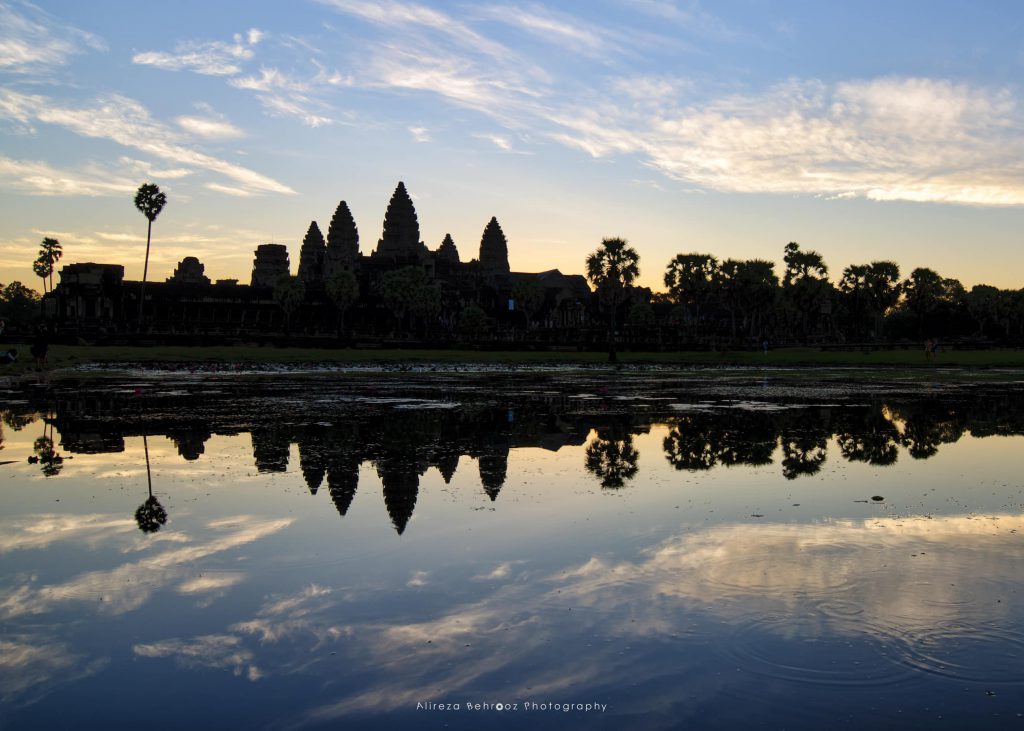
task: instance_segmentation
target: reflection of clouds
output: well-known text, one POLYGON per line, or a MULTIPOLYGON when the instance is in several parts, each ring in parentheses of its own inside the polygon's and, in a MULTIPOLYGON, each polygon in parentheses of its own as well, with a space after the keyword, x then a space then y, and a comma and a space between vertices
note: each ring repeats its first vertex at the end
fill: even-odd
POLYGON ((73 654, 63 643, 24 635, 8 635, 0 641, 0 700, 6 703, 20 697, 24 703, 34 702, 51 690, 56 684, 76 681, 99 672, 107 663, 107 659, 99 659, 83 664, 83 656, 73 654))
MULTIPOLYGON (((255 652, 246 646, 247 637, 254 637, 262 646, 300 637, 313 640, 313 651, 329 641, 334 641, 351 635, 351 628, 332 625, 325 617, 335 606, 329 589, 315 585, 311 585, 295 595, 270 598, 252 619, 231 625, 228 633, 200 636, 189 639, 172 639, 151 643, 136 644, 132 649, 137 656, 152 658, 172 658, 183 667, 192 668, 207 667, 232 670, 235 675, 244 675, 251 680, 258 680, 266 674, 255 665, 255 652)), ((276 671, 286 674, 299 672, 315 661, 306 654, 278 667, 276 671)))
POLYGON ((413 576, 409 580, 406 585, 409 587, 421 587, 427 585, 430 572, 419 570, 414 572, 413 576))
POLYGON ((178 588, 178 592, 184 594, 192 594, 216 591, 232 587, 243 581, 246 575, 238 572, 219 572, 214 574, 201 576, 181 583, 178 588))
MULTIPOLYGON (((231 624, 208 656, 198 651, 211 636, 139 646, 138 655, 175 658, 187 665, 209 656, 208 666, 227 667, 242 675, 257 666, 275 673, 318 672, 324 646, 340 648, 359 665, 342 698, 309 710, 296 724, 315 724, 357 713, 376 713, 411 707, 424 698, 457 700, 461 694, 500 690, 506 697, 551 696, 586 688, 599 693, 627 675, 636 684, 656 680, 686 664, 699 673, 701 655, 665 658, 665 639, 684 643, 705 620, 739 630, 750 627, 756 636, 832 638, 860 636, 872 643, 898 638, 904 648, 928 647, 939 628, 955 637, 982 627, 1013 626, 1004 619, 1013 607, 995 600, 1024 581, 1024 549, 1010 531, 1024 532, 1024 515, 1001 515, 984 517, 885 518, 806 525, 774 524, 722 525, 676 536, 643 550, 635 560, 613 561, 596 557, 548 575, 544 580, 504 582, 477 601, 453 604, 436 616, 415 623, 338 623, 340 604, 328 588, 312 585, 297 594, 269 599, 252 619, 231 624), (495 685, 510 677, 522 677, 530 687, 495 685), (586 643, 588 663, 581 663, 574 649, 586 643), (530 666, 525 676, 512 669, 530 666), (590 646, 596 636, 607 640, 590 646)), ((509 561, 476 578, 506 578, 517 562, 509 561)))
POLYGON ((136 645, 132 648, 137 656, 153 658, 173 657, 178 664, 186 668, 200 668, 229 669, 237 676, 245 675, 249 680, 259 680, 263 674, 253 663, 253 653, 242 646, 242 641, 238 636, 224 634, 200 636, 186 641, 178 640, 170 640, 136 645))
MULTIPOLYGON (((939 627, 973 628, 999 619, 1010 609, 992 596, 1003 588, 1024 582, 1024 548, 1007 541, 1011 531, 1024 532, 1024 516, 1004 515, 988 517, 896 518, 811 525, 726 525, 674 537, 645 551, 639 560, 611 562, 595 558, 547 578, 541 586, 530 582, 506 584, 480 602, 459 606, 430 621, 400 625, 356 628, 354 635, 366 643, 385 679, 373 687, 311 711, 304 720, 314 723, 358 712, 393 710, 425 698, 451 698, 486 681, 494 672, 526 663, 543 668, 531 674, 529 694, 536 696, 604 682, 628 671, 636 683, 666 672, 654 654, 641 670, 615 646, 588 649, 589 665, 581 668, 572 652, 559 661, 551 658, 551 642, 566 647, 595 635, 637 640, 689 636, 695 610, 738 626, 754 623, 758 632, 826 636, 865 633, 870 639, 900 637, 912 643, 939 627), (493 649, 480 655, 470 652, 469 645, 493 649)), ((523 688, 502 688, 507 694, 523 696, 523 688)))
POLYGON ((491 571, 485 574, 482 574, 472 577, 476 580, 484 581, 489 580, 497 580, 504 579, 509 577, 514 566, 526 563, 523 561, 508 561, 500 564, 491 571))
POLYGON ((9 619, 20 615, 44 613, 65 602, 87 602, 107 613, 119 614, 136 609, 146 602, 153 592, 166 585, 184 578, 189 572, 188 565, 215 554, 237 548, 278 532, 289 526, 294 519, 261 520, 247 516, 237 516, 207 524, 211 530, 223 532, 203 543, 172 547, 160 553, 105 571, 88 572, 61 584, 38 587, 28 584, 15 588, 0 603, 0 618, 9 619))
POLYGON ((642 561, 609 563, 595 558, 572 571, 562 592, 585 606, 607 606, 606 602, 630 601, 657 607, 662 599, 739 617, 772 610, 813 609, 833 631, 904 632, 952 620, 968 612, 989 616, 1003 611, 984 602, 996 583, 1024 583, 1024 547, 1006 541, 1011 531, 1024 531, 1024 516, 1005 515, 988 517, 886 518, 812 525, 724 525, 671 539, 647 551, 642 561))
POLYGON ((136 528, 134 520, 99 514, 73 515, 42 514, 25 516, 18 518, 0 521, 0 553, 16 550, 48 548, 51 544, 63 541, 72 541, 81 542, 93 547, 110 538, 111 533, 130 533, 136 528))

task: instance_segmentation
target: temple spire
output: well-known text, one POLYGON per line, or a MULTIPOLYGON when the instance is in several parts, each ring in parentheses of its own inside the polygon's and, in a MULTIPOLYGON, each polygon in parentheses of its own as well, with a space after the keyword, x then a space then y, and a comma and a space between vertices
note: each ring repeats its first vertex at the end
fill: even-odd
POLYGON ((300 259, 298 271, 298 278, 308 285, 317 284, 324 282, 324 264, 326 249, 325 241, 316 221, 311 221, 300 250, 300 259))
POLYGON ((374 257, 387 258, 401 261, 422 260, 427 251, 420 239, 418 220, 413 203, 403 183, 399 182, 390 200, 384 220, 383 234, 374 253, 374 257))
POLYGON ((493 216, 485 228, 481 241, 479 259, 481 268, 485 273, 502 274, 508 274, 510 270, 508 255, 507 240, 496 218, 493 216))
POLYGON ((342 200, 338 205, 330 224, 326 244, 324 276, 328 280, 344 269, 351 269, 359 259, 359 235, 355 222, 346 202, 342 200))
POLYGON ((443 261, 449 263, 456 264, 460 263, 459 253, 450 233, 446 233, 445 237, 439 247, 435 252, 435 256, 438 261, 443 261))

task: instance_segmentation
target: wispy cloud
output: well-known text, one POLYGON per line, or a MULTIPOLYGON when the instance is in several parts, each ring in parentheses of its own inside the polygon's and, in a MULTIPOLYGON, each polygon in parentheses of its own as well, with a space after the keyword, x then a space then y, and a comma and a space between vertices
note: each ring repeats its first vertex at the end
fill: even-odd
POLYGON ((486 38, 466 24, 447 14, 429 7, 415 3, 398 2, 394 0, 375 1, 367 0, 319 0, 323 4, 386 28, 421 28, 430 30, 442 35, 462 46, 468 46, 480 53, 497 58, 509 58, 510 52, 504 45, 486 38))
POLYGON ((200 168, 230 178, 235 186, 252 193, 272 193, 295 194, 290 187, 258 172, 212 156, 188 146, 182 136, 151 117, 147 109, 135 100, 119 95, 102 96, 89 106, 71 106, 41 95, 31 95, 0 88, 0 116, 24 123, 40 122, 64 127, 84 137, 105 139, 179 165, 200 168))
POLYGON ((556 45, 563 49, 567 47, 579 51, 591 53, 609 49, 606 37, 610 31, 571 16, 555 12, 537 5, 532 5, 526 8, 509 5, 485 6, 477 11, 480 17, 500 22, 518 29, 540 39, 556 45))
POLYGON ((245 133, 237 127, 223 119, 207 117, 185 116, 180 116, 175 120, 181 128, 194 135, 209 139, 235 139, 243 137, 245 133))
POLYGON ((43 161, 31 160, 16 160, 0 155, 0 187, 32 195, 51 196, 122 196, 133 192, 138 186, 137 180, 123 175, 113 176, 95 166, 72 170, 58 169, 43 161))
POLYGON ((417 142, 425 143, 432 141, 428 129, 421 126, 409 126, 408 130, 417 142))
POLYGON ((254 56, 254 48, 264 37, 264 32, 254 28, 249 30, 246 34, 235 34, 231 42, 215 41, 186 41, 177 44, 173 52, 148 51, 136 54, 131 61, 136 64, 152 66, 166 70, 176 71, 187 70, 204 75, 219 76, 230 76, 242 72, 242 63, 251 60, 254 56))
POLYGON ((28 3, 0 3, 0 70, 17 73, 32 72, 64 65, 70 56, 93 50, 105 50, 106 46, 103 40, 97 36, 63 24, 44 11, 28 3))

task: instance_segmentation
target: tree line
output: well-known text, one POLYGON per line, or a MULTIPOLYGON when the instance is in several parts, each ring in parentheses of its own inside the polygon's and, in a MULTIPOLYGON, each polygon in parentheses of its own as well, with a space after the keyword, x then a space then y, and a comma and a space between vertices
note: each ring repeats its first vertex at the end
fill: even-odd
POLYGON ((709 253, 679 253, 668 263, 664 276, 665 293, 652 293, 634 286, 639 273, 639 255, 624 239, 606 239, 586 260, 587 277, 594 287, 608 330, 610 356, 614 359, 616 336, 623 326, 630 330, 671 329, 692 344, 758 344, 765 341, 792 344, 831 343, 873 343, 896 339, 973 339, 1018 344, 1024 339, 1024 290, 1003 290, 985 284, 966 289, 958 280, 944 277, 929 268, 916 268, 904 279, 896 262, 880 261, 846 266, 836 284, 829 279, 829 269, 821 254, 792 242, 785 246, 781 276, 777 275, 773 261, 720 259, 709 253))

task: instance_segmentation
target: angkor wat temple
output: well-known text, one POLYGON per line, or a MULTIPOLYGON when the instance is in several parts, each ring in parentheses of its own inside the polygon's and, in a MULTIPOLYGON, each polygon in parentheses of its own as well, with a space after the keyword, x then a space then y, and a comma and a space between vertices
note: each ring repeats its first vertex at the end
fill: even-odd
POLYGON ((62 267, 56 289, 45 298, 44 312, 67 332, 85 335, 113 335, 141 330, 162 335, 263 336, 284 333, 294 336, 335 337, 343 325, 349 336, 450 340, 458 336, 466 308, 475 307, 478 321, 492 332, 532 329, 556 333, 560 330, 581 327, 594 305, 591 291, 583 275, 564 275, 556 269, 533 274, 510 271, 507 240, 496 218, 490 220, 483 231, 477 257, 465 262, 450 234, 432 251, 421 241, 417 213, 403 182, 399 182, 387 208, 380 239, 371 254, 361 253, 357 227, 346 201, 339 202, 324 236, 316 220, 310 223, 300 249, 297 271, 294 278, 287 246, 273 242, 256 246, 249 284, 233 279, 210 280, 199 257, 185 257, 166 281, 145 283, 143 321, 138 322, 142 282, 125 280, 122 264, 76 263, 62 267), (412 270, 432 301, 424 312, 395 306, 381 286, 390 273, 412 270), (331 296, 331 284, 342 272, 350 272, 359 290, 353 302, 341 308, 331 296), (290 306, 283 304, 282 283, 291 283, 298 294, 290 306))

